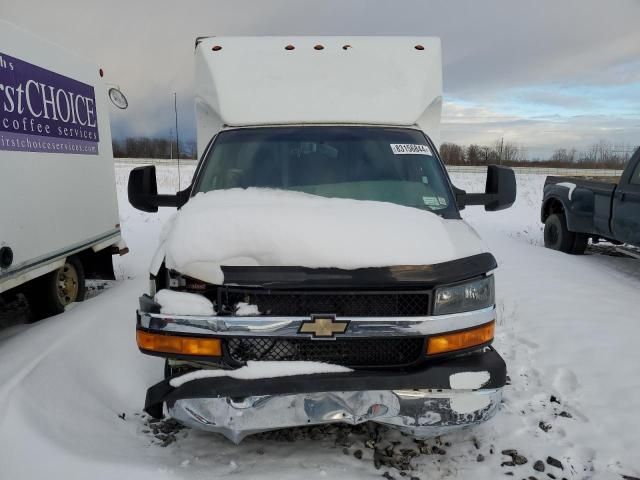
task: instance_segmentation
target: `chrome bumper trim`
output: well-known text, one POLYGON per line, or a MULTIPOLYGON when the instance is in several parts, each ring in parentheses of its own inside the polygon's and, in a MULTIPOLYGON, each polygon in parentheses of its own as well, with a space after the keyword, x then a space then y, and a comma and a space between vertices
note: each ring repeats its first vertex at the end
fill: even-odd
POLYGON ((174 419, 187 426, 222 434, 234 443, 238 443, 246 436, 260 432, 283 428, 332 423, 358 424, 370 421, 395 428, 417 438, 428 438, 444 434, 453 430, 481 423, 493 417, 498 410, 502 393, 502 389, 482 389, 478 390, 406 390, 327 392, 284 395, 267 395, 233 399, 229 397, 181 399, 168 406, 168 412, 174 419))
MULTIPOLYGON (((259 316, 251 317, 215 316, 192 316, 160 314, 138 311, 138 325, 146 329, 159 332, 223 336, 261 336, 302 337, 298 332, 302 322, 308 321, 310 317, 275 317, 259 316)), ((336 320, 349 322, 347 331, 339 337, 385 337, 390 336, 429 335, 465 329, 488 323, 496 318, 495 305, 484 309, 456 314, 418 317, 336 317, 336 320)))

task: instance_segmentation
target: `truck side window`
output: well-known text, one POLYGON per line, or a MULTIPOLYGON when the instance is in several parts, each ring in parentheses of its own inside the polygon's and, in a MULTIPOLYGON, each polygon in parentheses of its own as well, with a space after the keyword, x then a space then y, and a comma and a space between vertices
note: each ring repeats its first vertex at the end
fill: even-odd
POLYGON ((632 175, 630 180, 630 184, 636 185, 640 185, 640 162, 638 162, 632 175))

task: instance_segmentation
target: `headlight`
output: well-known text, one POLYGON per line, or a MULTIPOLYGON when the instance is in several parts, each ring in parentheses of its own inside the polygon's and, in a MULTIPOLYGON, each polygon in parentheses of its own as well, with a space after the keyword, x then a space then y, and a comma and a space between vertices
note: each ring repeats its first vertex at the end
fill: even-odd
POLYGON ((486 277, 474 280, 463 284, 441 287, 435 290, 434 314, 439 315, 466 312, 480 309, 494 305, 495 301, 494 288, 494 279, 492 275, 486 277))

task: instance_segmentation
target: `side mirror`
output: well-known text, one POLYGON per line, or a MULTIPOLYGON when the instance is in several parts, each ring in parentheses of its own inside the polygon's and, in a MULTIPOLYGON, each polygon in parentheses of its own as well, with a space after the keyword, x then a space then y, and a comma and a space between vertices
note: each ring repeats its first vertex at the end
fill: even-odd
POLYGON ((157 212, 159 207, 181 207, 186 203, 190 195, 191 187, 181 191, 174 195, 158 194, 157 189, 156 171, 154 165, 135 167, 130 173, 128 184, 128 198, 131 205, 136 209, 147 212, 157 212))
POLYGON ((514 171, 510 168, 494 165, 488 165, 485 193, 467 193, 463 190, 456 189, 456 198, 457 204, 460 209, 464 209, 467 205, 484 205, 486 211, 496 211, 508 208, 515 202, 517 190, 514 171))

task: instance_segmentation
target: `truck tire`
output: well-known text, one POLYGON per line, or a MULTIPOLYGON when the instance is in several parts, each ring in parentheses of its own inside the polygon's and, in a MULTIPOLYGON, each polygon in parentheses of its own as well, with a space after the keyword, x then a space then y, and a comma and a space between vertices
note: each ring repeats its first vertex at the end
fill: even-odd
POLYGON ((544 233, 544 241, 545 247, 567 253, 572 253, 574 246, 576 234, 567 229, 566 219, 564 213, 556 213, 549 215, 545 222, 544 233))
POLYGON ((33 281, 27 295, 30 309, 34 320, 38 320, 64 312, 66 307, 71 303, 84 300, 86 292, 84 270, 81 262, 76 256, 68 257, 63 266, 33 281))

